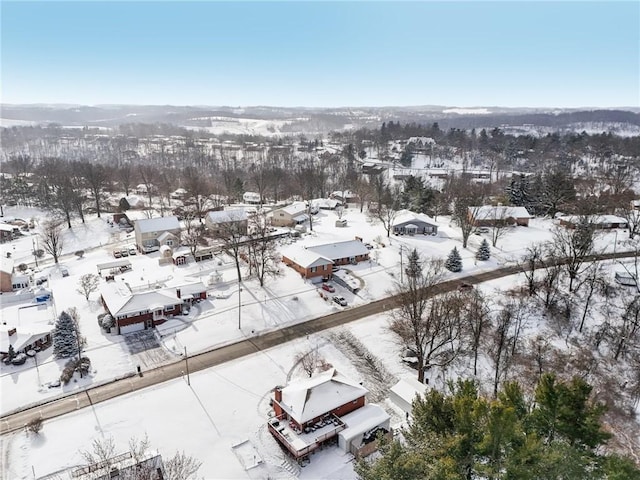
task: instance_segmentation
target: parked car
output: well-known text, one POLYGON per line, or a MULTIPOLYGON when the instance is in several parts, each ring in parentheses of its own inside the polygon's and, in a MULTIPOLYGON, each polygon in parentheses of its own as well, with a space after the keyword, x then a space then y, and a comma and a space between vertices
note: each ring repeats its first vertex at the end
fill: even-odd
POLYGON ((333 298, 332 298, 334 302, 342 306, 347 306, 347 302, 345 298, 341 296, 333 296, 333 298))
POLYGON ((364 244, 366 248, 370 250, 374 248, 372 244, 368 243, 366 243, 364 244))
POLYGON ((466 282, 463 282, 458 286, 458 290, 461 291, 468 291, 473 289, 474 288, 473 285, 470 284, 466 282))
POLYGON ((490 233, 490 228, 488 227, 481 227, 477 229, 477 233, 490 233))
POLYGON ((335 288, 330 284, 326 283, 323 283, 321 288, 324 290, 332 293, 335 292, 335 288))
POLYGON ((137 251, 135 247, 131 246, 128 251, 129 255, 137 255, 137 251))
POLYGON ((113 252, 113 256, 116 258, 121 258, 122 254, 121 256, 121 251, 118 250, 114 250, 113 252))
POLYGON ((69 276, 69 272, 67 268, 65 267, 61 267, 61 269, 60 269, 62 277, 67 277, 69 276))
POLYGON ((127 248, 125 248, 121 250, 121 257, 125 257, 129 256, 129 252, 127 248))

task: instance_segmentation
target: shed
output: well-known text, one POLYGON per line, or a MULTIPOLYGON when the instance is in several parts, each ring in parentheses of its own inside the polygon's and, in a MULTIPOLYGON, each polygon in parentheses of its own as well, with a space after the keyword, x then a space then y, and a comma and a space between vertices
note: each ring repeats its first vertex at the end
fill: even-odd
POLYGON ((340 418, 348 427, 338 434, 338 444, 341 449, 347 452, 354 453, 363 446, 365 436, 370 432, 380 428, 384 429, 388 432, 390 429, 390 416, 384 409, 377 405, 373 404, 368 404, 340 418))
POLYGON ((391 387, 389 397, 391 401, 407 414, 411 414, 412 410, 412 403, 417 394, 424 395, 427 389, 427 386, 419 382, 416 378, 410 377, 402 377, 395 385, 391 387))

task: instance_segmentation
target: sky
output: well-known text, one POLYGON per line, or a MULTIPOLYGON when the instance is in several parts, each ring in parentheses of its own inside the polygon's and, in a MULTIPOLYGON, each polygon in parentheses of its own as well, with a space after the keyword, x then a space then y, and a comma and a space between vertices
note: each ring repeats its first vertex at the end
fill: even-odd
POLYGON ((247 106, 251 105, 329 107, 350 106, 399 106, 418 105, 536 107, 640 107, 640 2, 552 1, 437 2, 329 1, 243 2, 96 1, 42 2, 1 0, 0 94, 2 103, 147 104, 247 106))

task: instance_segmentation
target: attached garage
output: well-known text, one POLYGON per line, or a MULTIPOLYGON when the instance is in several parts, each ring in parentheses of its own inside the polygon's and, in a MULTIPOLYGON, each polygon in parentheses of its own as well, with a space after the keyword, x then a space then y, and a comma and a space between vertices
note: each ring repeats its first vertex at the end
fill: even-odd
POLYGON ((126 325, 119 327, 119 333, 122 334, 126 334, 135 332, 140 331, 145 329, 145 325, 143 321, 138 323, 134 323, 129 325, 126 325))
POLYGON ((375 438, 375 432, 379 430, 390 431, 390 416, 384 409, 377 405, 373 404, 368 404, 340 418, 348 427, 338 434, 338 443, 340 448, 346 452, 356 455, 369 441, 375 438))

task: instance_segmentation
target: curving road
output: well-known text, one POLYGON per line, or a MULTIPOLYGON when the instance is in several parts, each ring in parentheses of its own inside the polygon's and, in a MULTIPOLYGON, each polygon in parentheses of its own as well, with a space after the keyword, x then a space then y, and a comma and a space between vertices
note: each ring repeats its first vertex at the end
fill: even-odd
MULTIPOLYGON (((26 409, 0 417, 0 435, 23 428, 26 423, 35 418, 50 419, 110 399, 170 380, 182 377, 185 373, 203 370, 254 353, 274 347, 304 336, 342 325, 391 309, 394 305, 395 295, 383 299, 283 328, 197 354, 176 362, 145 371, 142 376, 134 375, 68 395, 62 398, 54 399, 26 409)), ((476 284, 522 272, 522 266, 514 265, 442 282, 432 287, 429 295, 435 295, 455 290, 462 282, 476 284)), ((590 261, 634 257, 636 252, 622 252, 614 254, 591 255, 586 259, 590 261)))

